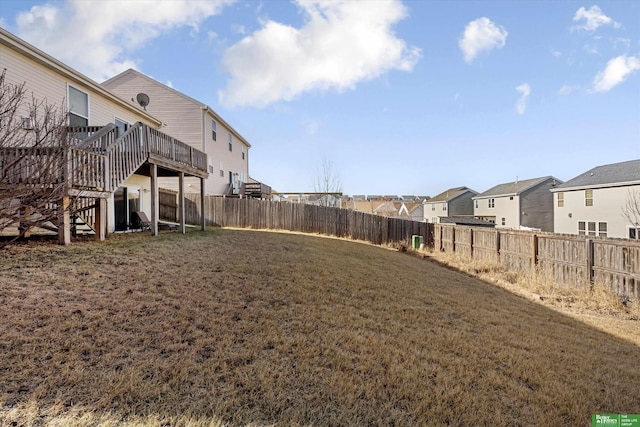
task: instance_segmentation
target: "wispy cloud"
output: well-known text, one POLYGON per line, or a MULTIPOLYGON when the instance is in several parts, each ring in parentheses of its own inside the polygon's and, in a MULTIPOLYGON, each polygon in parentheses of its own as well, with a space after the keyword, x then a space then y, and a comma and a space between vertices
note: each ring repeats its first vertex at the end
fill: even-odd
POLYGON ((574 85, 564 85, 556 92, 560 95, 564 95, 562 96, 568 95, 578 90, 580 86, 574 85))
POLYGON ((228 49, 223 58, 223 65, 231 76, 224 90, 219 92, 220 101, 230 107, 244 105, 262 107, 283 100, 291 100, 303 93, 315 90, 335 90, 340 91, 353 88, 359 82, 375 78, 393 69, 411 71, 421 56, 421 50, 415 47, 409 48, 404 41, 396 37, 391 27, 407 16, 407 10, 399 0, 380 0, 367 3, 365 8, 361 3, 348 0, 337 1, 321 0, 296 0, 295 3, 306 18, 305 24, 298 28, 270 20, 261 22, 262 28, 246 37, 228 49))
POLYGON ((137 68, 136 60, 131 57, 135 51, 164 32, 180 27, 186 26, 197 32, 199 24, 205 19, 220 12, 223 8, 235 0, 190 1, 186 0, 158 1, 152 0, 128 1, 124 0, 68 0, 63 3, 47 3, 33 7, 29 10, 19 14, 16 19, 18 35, 48 53, 97 80, 104 80, 128 68, 137 68))
POLYGON ((573 21, 578 23, 576 28, 594 32, 598 27, 605 25, 611 25, 615 28, 619 28, 620 24, 616 22, 611 18, 605 15, 597 5, 595 5, 586 10, 584 7, 579 8, 573 18, 573 21))
POLYGON ((486 17, 482 17, 468 23, 463 34, 459 40, 459 46, 464 56, 465 62, 472 62, 480 53, 490 51, 497 48, 501 48, 505 46, 508 33, 504 28, 498 26, 486 17))
POLYGON ((515 88, 517 92, 521 94, 516 104, 516 112, 520 115, 524 114, 525 110, 526 110, 528 98, 531 92, 531 86, 527 83, 523 83, 515 88))
POLYGON ((640 69, 640 60, 638 57, 622 55, 610 60, 607 64, 604 70, 596 75, 593 81, 593 90, 596 92, 608 91, 622 82, 632 74, 640 69))

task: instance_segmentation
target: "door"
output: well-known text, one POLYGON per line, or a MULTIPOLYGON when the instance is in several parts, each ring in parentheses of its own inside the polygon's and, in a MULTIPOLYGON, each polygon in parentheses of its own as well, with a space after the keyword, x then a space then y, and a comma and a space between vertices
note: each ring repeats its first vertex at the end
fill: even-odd
POLYGON ((133 218, 133 212, 139 211, 141 206, 140 199, 140 189, 135 187, 119 187, 114 194, 115 224, 115 231, 125 231, 134 228, 138 228, 136 222, 138 218, 133 218))

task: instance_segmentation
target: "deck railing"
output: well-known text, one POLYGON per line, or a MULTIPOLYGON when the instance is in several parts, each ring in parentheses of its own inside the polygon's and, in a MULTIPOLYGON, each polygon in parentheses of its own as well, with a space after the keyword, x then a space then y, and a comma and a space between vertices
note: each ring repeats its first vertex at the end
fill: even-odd
POLYGON ((146 162, 151 154, 185 165, 203 172, 207 170, 207 155, 178 140, 138 122, 117 139, 118 128, 113 124, 102 127, 69 128, 69 144, 55 147, 13 147, 0 150, 0 185, 9 186, 21 184, 47 185, 64 183, 71 189, 112 192, 146 162), (78 138, 88 136, 82 140, 78 138))

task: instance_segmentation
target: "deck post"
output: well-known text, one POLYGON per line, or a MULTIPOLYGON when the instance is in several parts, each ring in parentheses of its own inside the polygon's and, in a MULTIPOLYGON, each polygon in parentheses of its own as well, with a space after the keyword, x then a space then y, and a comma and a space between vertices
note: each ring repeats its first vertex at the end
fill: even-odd
POLYGON ((159 193, 157 171, 157 164, 150 164, 151 186, 151 233, 154 237, 158 235, 159 207, 159 193))
POLYGON ((180 224, 179 229, 182 234, 186 234, 185 219, 185 204, 184 173, 179 171, 179 216, 180 224))
POLYGON ((200 178, 200 205, 201 219, 200 217, 201 223, 201 231, 205 231, 206 227, 206 223, 205 200, 205 180, 204 178, 200 178))
POLYGON ((95 239, 98 241, 104 241, 106 236, 106 228, 107 203, 106 199, 102 198, 97 198, 95 204, 95 239))
POLYGON ((69 196, 65 196, 60 199, 58 207, 58 236, 59 244, 63 245, 67 245, 71 243, 71 232, 70 209, 70 200, 69 196))

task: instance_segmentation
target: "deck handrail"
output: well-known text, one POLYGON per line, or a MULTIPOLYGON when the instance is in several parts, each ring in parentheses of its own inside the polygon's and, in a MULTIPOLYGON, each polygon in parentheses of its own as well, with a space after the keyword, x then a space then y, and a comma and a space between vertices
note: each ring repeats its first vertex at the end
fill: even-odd
POLYGON ((104 152, 110 145, 114 143, 117 138, 117 134, 118 128, 113 124, 109 124, 102 127, 97 131, 92 134, 78 145, 78 148, 85 149, 91 149, 97 151, 104 152))

